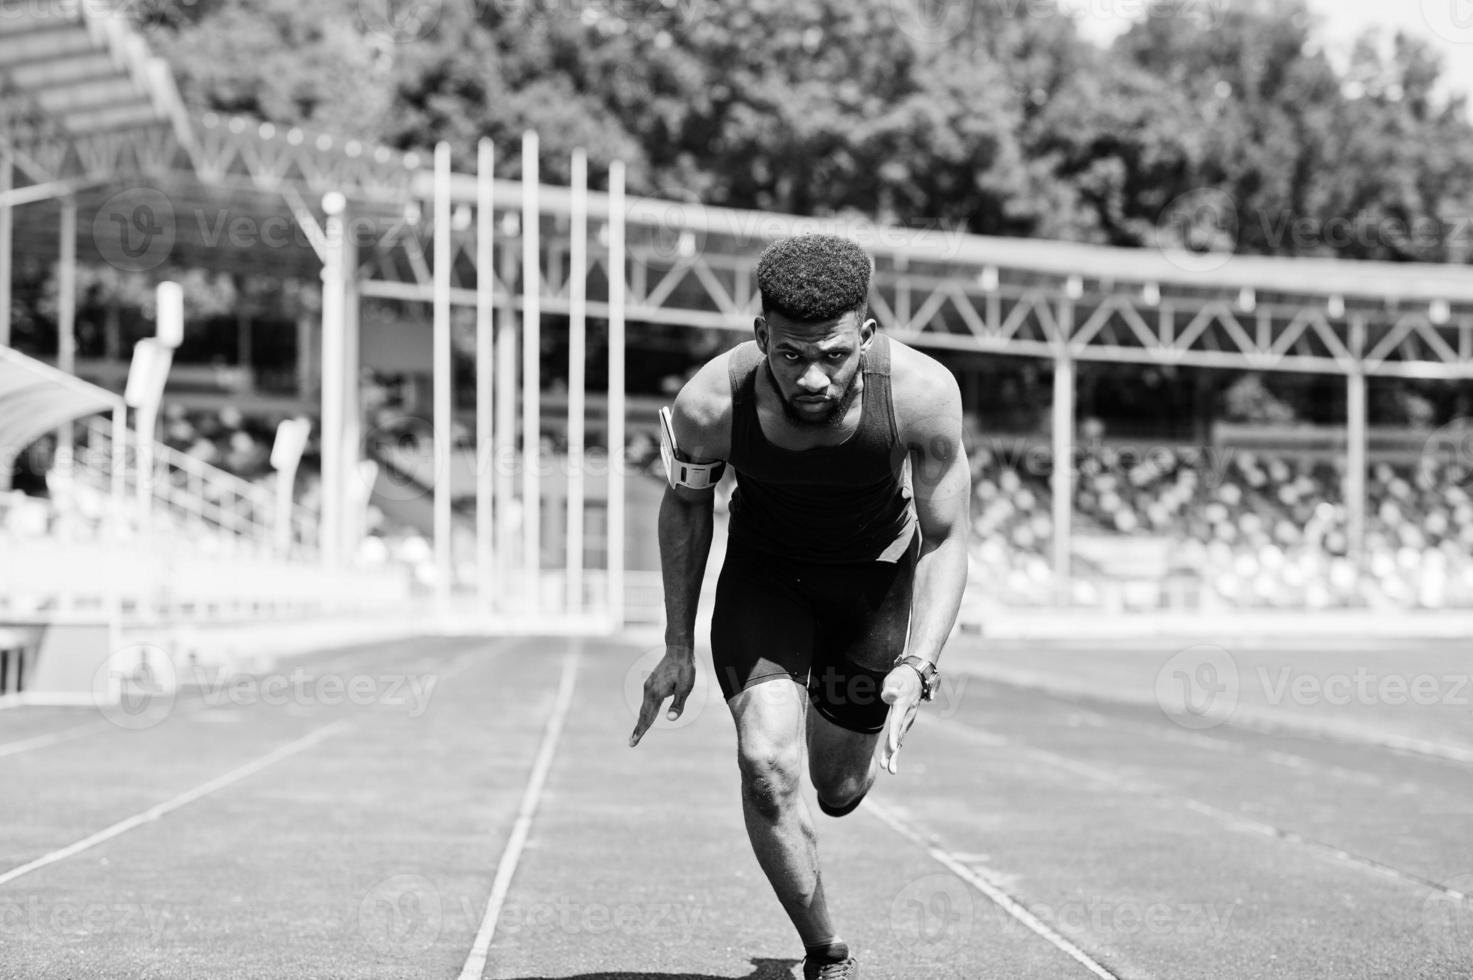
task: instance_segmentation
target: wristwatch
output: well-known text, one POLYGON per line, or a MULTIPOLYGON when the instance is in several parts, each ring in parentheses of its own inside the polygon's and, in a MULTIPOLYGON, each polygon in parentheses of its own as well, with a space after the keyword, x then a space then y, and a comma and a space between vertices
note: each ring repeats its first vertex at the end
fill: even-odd
POLYGON ((939 676, 939 670, 934 663, 918 656, 910 655, 897 660, 896 666, 903 664, 912 667, 920 677, 922 689, 922 701, 933 701, 938 684, 939 676))

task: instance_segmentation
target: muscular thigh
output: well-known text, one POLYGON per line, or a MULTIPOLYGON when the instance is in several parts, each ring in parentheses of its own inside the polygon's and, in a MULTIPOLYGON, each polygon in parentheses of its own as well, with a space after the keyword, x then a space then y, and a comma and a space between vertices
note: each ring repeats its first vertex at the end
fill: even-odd
POLYGON ((838 726, 815 709, 808 712, 806 737, 809 757, 809 769, 815 785, 820 786, 847 778, 861 780, 867 772, 876 747, 884 731, 861 732, 838 726))
POLYGON ((880 697, 883 679, 906 648, 913 594, 914 566, 919 544, 916 540, 899 561, 847 569, 825 585, 825 595, 820 606, 813 662, 809 682, 810 695, 817 712, 839 729, 860 734, 873 734, 883 726, 888 709, 880 697))
POLYGON ((747 688, 776 679, 791 678, 801 684, 806 682, 812 662, 816 621, 815 611, 801 591, 799 577, 778 560, 737 549, 728 550, 718 581, 713 612, 711 640, 715 673, 725 699, 729 701, 747 688))
POLYGON ((785 676, 777 676, 749 686, 727 701, 737 729, 739 765, 745 777, 795 779, 800 770, 804 747, 805 718, 807 706, 804 688, 785 676))

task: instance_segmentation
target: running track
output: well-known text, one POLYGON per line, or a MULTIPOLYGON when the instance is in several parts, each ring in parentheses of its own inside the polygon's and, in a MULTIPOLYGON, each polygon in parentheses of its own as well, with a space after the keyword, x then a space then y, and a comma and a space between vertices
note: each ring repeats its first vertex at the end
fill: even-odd
MULTIPOLYGON (((637 750, 626 747, 641 668, 658 649, 636 641, 438 639, 332 651, 282 665, 277 681, 185 690, 160 724, 132 731, 86 708, 0 710, 0 977, 541 978, 691 980, 785 977, 799 950, 748 849, 741 823, 731 727, 723 705, 698 693, 681 723, 660 722, 637 750)), ((1222 725, 1178 724, 1162 713, 1151 685, 1181 646, 1140 644, 1108 649, 978 642, 963 637, 947 651, 949 691, 911 732, 897 777, 882 776, 869 804, 845 820, 817 819, 831 903, 868 979, 916 977, 1015 980, 1086 978, 1453 978, 1473 976, 1473 715, 1446 680, 1438 706, 1328 705, 1324 678, 1370 665, 1377 672, 1443 678, 1473 669, 1465 650, 1421 646, 1235 650, 1241 711, 1222 725), (1268 703, 1284 665, 1320 678, 1294 704, 1268 703)))

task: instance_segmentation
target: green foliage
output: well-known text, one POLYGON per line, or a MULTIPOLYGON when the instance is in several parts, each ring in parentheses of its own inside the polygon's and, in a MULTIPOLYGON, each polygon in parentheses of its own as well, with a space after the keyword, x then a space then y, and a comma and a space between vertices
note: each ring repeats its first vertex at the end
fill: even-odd
POLYGON ((1441 66, 1425 44, 1406 37, 1365 41, 1347 69, 1338 72, 1320 48, 1319 28, 1303 0, 1196 4, 1162 0, 1107 51, 1087 41, 1057 6, 990 0, 962 4, 922 0, 609 0, 603 2, 444 0, 199 0, 189 7, 139 8, 154 45, 170 59, 187 101, 201 106, 362 135, 406 148, 451 141, 459 163, 469 165, 481 136, 497 141, 500 174, 518 176, 520 133, 539 131, 543 179, 565 181, 571 149, 587 148, 595 184, 614 158, 627 161, 630 192, 805 214, 859 213, 886 223, 958 225, 976 232, 1142 245, 1152 243, 1173 202, 1189 192, 1220 191, 1230 211, 1222 225, 1193 234, 1247 252, 1466 262, 1468 245, 1443 232, 1473 201, 1473 136, 1462 100, 1438 101, 1441 66))

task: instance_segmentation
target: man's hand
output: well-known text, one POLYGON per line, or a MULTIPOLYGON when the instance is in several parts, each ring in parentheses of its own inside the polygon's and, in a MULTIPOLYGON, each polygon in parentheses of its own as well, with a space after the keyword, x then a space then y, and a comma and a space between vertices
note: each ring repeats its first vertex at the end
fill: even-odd
POLYGON ((695 677, 693 651, 691 647, 667 646, 665 654, 644 683, 643 702, 629 742, 630 747, 636 746, 654 722, 662 705, 667 698, 673 698, 667 716, 672 722, 680 717, 694 685, 695 677))
POLYGON ((920 676, 914 668, 906 664, 900 664, 891 670, 884 681, 881 697, 890 707, 885 729, 885 736, 881 746, 880 765, 893 775, 898 773, 897 757, 902 741, 915 719, 923 693, 920 676))

